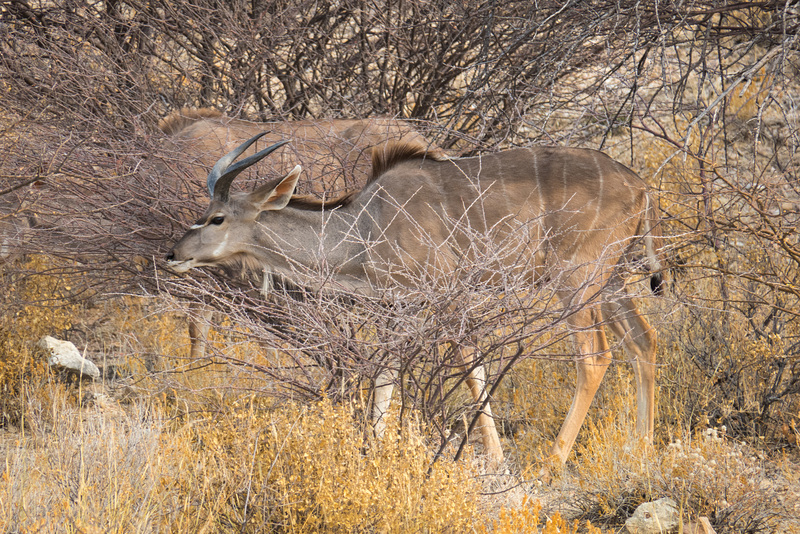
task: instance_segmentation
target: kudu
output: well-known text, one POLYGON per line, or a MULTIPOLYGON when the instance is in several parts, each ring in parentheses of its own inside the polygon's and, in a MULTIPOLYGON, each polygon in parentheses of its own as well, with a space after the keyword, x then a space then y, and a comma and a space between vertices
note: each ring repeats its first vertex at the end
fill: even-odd
MULTIPOLYGON (((173 160, 181 165, 190 165, 196 178, 192 185, 198 184, 219 157, 253 136, 266 131, 262 140, 273 143, 285 137, 293 139, 291 150, 281 156, 301 164, 316 181, 311 183, 309 192, 319 195, 360 186, 366 182, 370 167, 370 148, 390 140, 418 143, 437 151, 408 121, 387 118, 355 119, 350 120, 334 119, 291 121, 254 122, 231 118, 214 109, 204 108, 196 109, 186 108, 170 114, 159 122, 159 129, 168 136, 165 145, 164 174, 168 176, 176 174, 169 169, 173 160)), ((189 318, 190 355, 194 359, 204 357, 212 310, 199 304, 194 306, 189 318)), ((275 168, 285 167, 285 162, 278 158, 273 163, 275 168)), ((185 193, 194 195, 198 192, 190 189, 185 193)))
MULTIPOLYGON (((212 199, 208 209, 167 254, 168 265, 177 272, 246 259, 289 277, 327 266, 326 280, 340 290, 378 295, 383 288, 410 288, 419 280, 457 276, 459 264, 477 232, 505 247, 519 235, 522 249, 504 257, 508 262, 524 253, 525 279, 532 289, 538 277, 558 274, 559 296, 572 307, 568 322, 576 347, 577 386, 572 403, 551 452, 564 463, 610 361, 610 348, 602 326, 608 325, 624 347, 635 371, 638 433, 651 441, 653 430, 656 335, 624 290, 619 269, 634 243, 644 241, 652 288, 661 286, 660 265, 654 242, 660 216, 648 193, 646 184, 631 170, 596 150, 557 148, 521 148, 468 158, 433 157, 421 146, 406 143, 390 144, 373 152, 373 175, 362 189, 325 203, 294 195, 301 168, 246 193, 228 193, 232 179, 243 169, 278 147, 279 143, 238 164, 231 164, 253 139, 219 161, 208 178, 212 199), (612 291, 613 299, 597 298, 612 291)), ((459 354, 473 398, 483 410, 478 419, 486 454, 497 463, 504 458, 487 397, 485 370, 466 347, 459 354)), ((372 418, 379 434, 390 402, 395 372, 387 370, 376 379, 372 418)))
POLYGON ((30 234, 40 223, 33 209, 36 204, 36 200, 38 196, 37 190, 41 185, 37 182, 29 180, 27 184, 20 186, 12 186, 4 191, 0 191, 0 266, 6 263, 12 263, 22 257, 26 248, 25 244, 30 240, 30 234))

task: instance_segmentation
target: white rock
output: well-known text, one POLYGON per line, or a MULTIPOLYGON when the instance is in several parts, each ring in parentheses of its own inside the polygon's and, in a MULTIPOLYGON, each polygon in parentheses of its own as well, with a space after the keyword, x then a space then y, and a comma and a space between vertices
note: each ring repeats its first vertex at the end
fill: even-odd
POLYGON ((56 339, 50 336, 45 336, 39 341, 38 345, 49 352, 50 356, 47 360, 51 366, 72 370, 77 372, 81 375, 90 377, 96 379, 100 377, 100 372, 97 366, 89 360, 82 357, 80 353, 73 343, 56 339))
POLYGON ((679 523, 679 511, 676 502, 670 498, 663 498, 652 502, 643 503, 637 508, 632 516, 625 521, 625 526, 629 533, 634 534, 661 534, 675 531, 678 527, 679 523))

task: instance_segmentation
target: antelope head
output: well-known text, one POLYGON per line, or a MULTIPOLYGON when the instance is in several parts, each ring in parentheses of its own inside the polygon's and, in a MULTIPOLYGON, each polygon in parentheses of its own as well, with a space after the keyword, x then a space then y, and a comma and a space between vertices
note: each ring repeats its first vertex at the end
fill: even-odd
POLYGON ((301 170, 299 165, 284 177, 261 186, 249 193, 230 193, 230 186, 237 175, 289 141, 281 141, 237 163, 233 163, 246 149, 267 132, 253 137, 217 161, 206 179, 211 202, 203 215, 184 235, 166 256, 167 264, 175 272, 185 272, 196 267, 226 264, 252 256, 251 249, 254 241, 250 236, 257 226, 256 221, 260 213, 270 210, 280 210, 289 202, 296 186, 301 170))

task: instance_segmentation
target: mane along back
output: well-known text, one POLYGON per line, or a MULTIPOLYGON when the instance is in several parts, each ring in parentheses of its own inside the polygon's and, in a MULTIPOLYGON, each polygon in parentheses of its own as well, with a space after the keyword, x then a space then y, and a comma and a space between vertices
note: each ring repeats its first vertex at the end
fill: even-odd
POLYGON ((175 135, 190 125, 202 120, 221 120, 225 115, 217 109, 209 108, 183 108, 179 110, 174 111, 159 121, 158 128, 167 135, 175 135))
MULTIPOLYGON (((411 160, 428 158, 437 161, 442 161, 448 158, 438 150, 430 151, 424 146, 413 142, 391 141, 372 148, 372 172, 366 183, 372 183, 383 174, 399 164, 411 160)), ((288 205, 292 208, 316 211, 329 210, 350 204, 361 190, 356 190, 330 200, 322 200, 309 196, 293 196, 288 205)))
POLYGON ((413 142, 406 142, 390 141, 381 145, 374 147, 372 151, 372 173, 367 183, 371 183, 379 177, 397 165, 404 162, 417 159, 424 159, 428 158, 437 161, 442 161, 448 159, 441 151, 437 150, 430 151, 423 145, 413 142))

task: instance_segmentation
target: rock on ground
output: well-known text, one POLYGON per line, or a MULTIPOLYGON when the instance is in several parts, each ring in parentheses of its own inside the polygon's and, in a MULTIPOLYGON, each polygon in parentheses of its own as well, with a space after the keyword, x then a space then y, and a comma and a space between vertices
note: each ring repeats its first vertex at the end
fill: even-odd
POLYGON ((69 370, 76 372, 81 376, 96 379, 100 378, 100 372, 97 366, 89 360, 83 357, 73 343, 59 340, 50 336, 45 336, 39 341, 38 345, 50 354, 48 361, 51 366, 69 370))
POLYGON ((672 499, 667 497, 651 502, 647 502, 642 504, 637 508, 632 516, 625 522, 625 526, 629 533, 634 534, 658 534, 671 532, 678 528, 679 522, 679 511, 676 502, 672 499))
MULTIPOLYGON (((626 530, 632 534, 662 534, 679 532, 680 512, 676 502, 669 497, 641 504, 634 513, 625 523, 626 530)), ((700 516, 697 523, 684 524, 683 532, 687 534, 716 534, 708 519, 700 516)))

